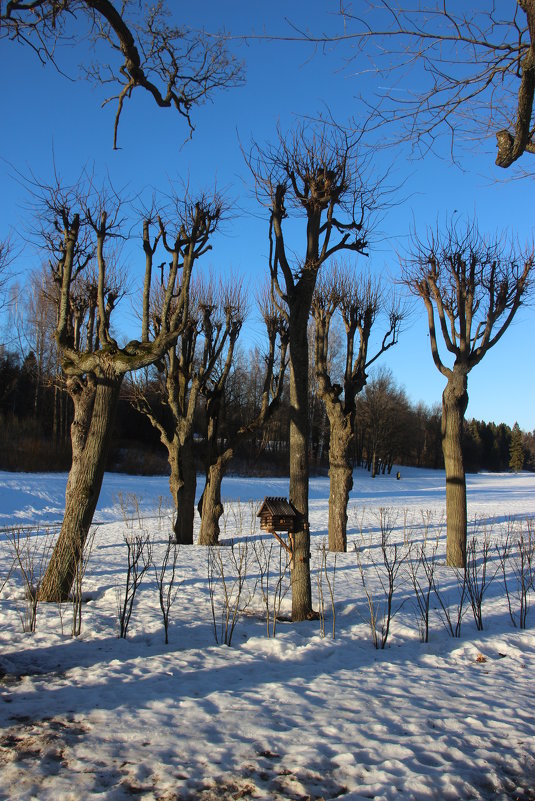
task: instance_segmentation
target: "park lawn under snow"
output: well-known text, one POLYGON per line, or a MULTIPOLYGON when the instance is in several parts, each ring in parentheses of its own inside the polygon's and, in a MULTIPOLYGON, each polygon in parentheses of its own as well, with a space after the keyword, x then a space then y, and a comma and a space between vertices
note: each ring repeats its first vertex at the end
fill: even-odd
MULTIPOLYGON (((311 480, 312 578, 316 609, 323 591, 325 619, 294 625, 279 620, 274 638, 268 636, 252 541, 272 547, 271 588, 275 583, 280 548, 269 535, 260 535, 254 513, 264 495, 287 495, 287 480, 228 477, 223 488, 227 502, 222 545, 213 557, 222 556, 228 590, 233 588, 230 556, 247 550, 248 574, 231 647, 215 644, 208 576, 208 550, 195 546, 179 549, 178 596, 170 614, 169 645, 165 644, 154 569, 147 573, 135 600, 127 639, 118 638, 117 607, 126 572, 125 535, 150 535, 155 563, 160 564, 170 525, 166 479, 106 474, 95 522, 95 542, 85 578, 81 637, 69 637, 72 616, 69 605, 40 605, 34 634, 22 632, 25 601, 19 573, 15 571, 0 595, 0 799, 60 801, 95 799, 219 799, 368 799, 404 801, 535 798, 535 725, 534 721, 535 609, 524 630, 512 626, 500 571, 491 584, 483 602, 483 631, 478 631, 468 602, 459 638, 450 637, 432 596, 429 643, 421 643, 407 560, 398 572, 391 629, 385 650, 373 648, 369 608, 358 564, 362 565, 367 591, 381 605, 381 519, 399 556, 427 541, 429 555, 436 549, 436 580, 454 621, 460 592, 456 575, 444 567, 444 473, 402 468, 402 481, 357 471, 350 503, 348 554, 327 557, 327 576, 334 581, 335 614, 334 618, 325 570, 319 573, 327 527, 328 479, 311 480)), ((0 579, 12 561, 7 528, 17 526, 24 545, 29 526, 39 522, 39 533, 28 533, 37 560, 47 540, 46 525, 61 520, 66 475, 0 474, 0 579)), ((507 532, 527 531, 535 515, 535 475, 484 474, 468 477, 468 504, 472 535, 500 543, 507 532)), ((221 638, 221 579, 213 582, 217 630, 221 638)), ((489 576, 496 572, 499 562, 494 546, 490 551, 489 576)), ((286 594, 280 611, 287 614, 290 602, 286 594)))

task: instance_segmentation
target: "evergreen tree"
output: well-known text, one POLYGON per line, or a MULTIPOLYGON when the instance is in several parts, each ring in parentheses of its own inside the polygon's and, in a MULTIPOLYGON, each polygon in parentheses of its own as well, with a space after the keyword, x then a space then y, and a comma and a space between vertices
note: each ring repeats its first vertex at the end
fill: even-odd
POLYGON ((512 431, 510 450, 509 468, 516 473, 519 472, 523 469, 525 455, 522 439, 522 433, 517 422, 515 424, 512 431))

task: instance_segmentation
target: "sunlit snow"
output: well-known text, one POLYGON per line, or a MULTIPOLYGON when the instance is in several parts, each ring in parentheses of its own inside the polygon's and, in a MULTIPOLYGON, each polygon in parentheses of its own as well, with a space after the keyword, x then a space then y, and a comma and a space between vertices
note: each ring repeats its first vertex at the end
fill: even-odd
MULTIPOLYGON (((71 604, 38 606, 35 633, 22 632, 25 603, 20 571, 15 569, 0 596, 1 639, 0 652, 0 798, 12 801, 84 801, 93 799, 161 801, 207 799, 429 801, 535 799, 535 726, 534 722, 535 610, 528 611, 526 630, 512 625, 496 546, 534 530, 535 475, 485 474, 467 477, 470 537, 489 542, 488 577, 494 577, 483 600, 483 631, 478 631, 467 599, 459 637, 450 636, 436 593, 431 596, 429 643, 421 642, 409 565, 425 540, 429 555, 436 555, 436 586, 455 623, 459 599, 459 576, 444 566, 444 472, 402 468, 400 482, 392 475, 375 478, 357 470, 350 502, 348 554, 327 555, 327 573, 320 570, 327 531, 328 478, 311 479, 312 581, 315 609, 325 608, 323 619, 294 625, 287 622, 290 594, 284 595, 274 637, 268 636, 260 579, 260 543, 272 551, 268 600, 274 599, 280 550, 273 537, 260 533, 255 513, 264 495, 288 495, 288 480, 228 477, 222 493, 228 499, 219 549, 212 559, 213 583, 208 582, 209 551, 198 546, 179 548, 178 594, 170 613, 169 642, 166 646, 154 570, 151 566, 136 597, 126 640, 118 637, 117 611, 126 572, 125 534, 151 537, 155 565, 161 564, 171 520, 166 479, 106 474, 95 522, 95 541, 83 587, 82 633, 71 638, 71 604), (374 603, 384 607, 380 522, 402 563, 396 581, 393 621, 385 649, 373 648, 369 607, 359 567, 374 603), (221 640, 222 583, 217 574, 217 553, 222 556, 228 590, 234 590, 230 543, 237 554, 246 548, 247 576, 231 647, 215 643, 210 589, 212 585, 217 634, 221 640), (334 616, 327 577, 334 584, 334 616)), ((22 545, 32 544, 35 568, 55 523, 61 520, 66 475, 0 474, 0 587, 12 561, 13 526, 22 545)), ((513 615, 518 601, 510 583, 513 615)))

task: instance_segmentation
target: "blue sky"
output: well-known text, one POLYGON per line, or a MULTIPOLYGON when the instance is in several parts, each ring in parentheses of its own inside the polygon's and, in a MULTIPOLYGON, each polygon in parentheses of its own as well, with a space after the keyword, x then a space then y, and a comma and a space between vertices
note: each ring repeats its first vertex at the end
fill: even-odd
MULTIPOLYGON (((246 146, 252 138, 264 143, 274 141, 277 123, 287 130, 303 116, 316 116, 327 108, 343 124, 362 113, 359 95, 372 99, 388 80, 345 60, 352 52, 349 46, 315 50, 306 44, 264 41, 233 42, 234 53, 245 62, 246 85, 214 95, 212 102, 194 112, 195 132, 190 142, 184 121, 170 110, 160 110, 138 90, 124 111, 119 132, 120 151, 112 151, 114 106, 100 107, 105 94, 81 80, 69 80, 49 67, 43 68, 31 51, 2 40, 0 44, 0 81, 3 111, 0 132, 0 234, 31 228, 27 191, 16 174, 33 173, 43 181, 52 179, 53 160, 64 179, 72 182, 87 164, 102 178, 108 174, 116 188, 125 187, 128 193, 150 195, 155 187, 165 191, 171 180, 187 181, 193 190, 218 185, 233 203, 234 211, 201 267, 223 275, 242 275, 252 292, 267 274, 267 214, 254 199, 252 183, 240 151, 239 138, 246 146)), ((448 214, 477 216, 482 231, 506 230, 525 243, 533 237, 532 179, 514 180, 494 165, 494 140, 490 138, 475 149, 469 144, 457 147, 458 166, 451 164, 448 139, 443 141, 437 153, 413 161, 407 148, 381 150, 374 158, 378 174, 391 169, 389 182, 400 186, 394 207, 386 211, 371 241, 369 259, 360 258, 356 265, 396 278, 399 274, 398 252, 404 249, 411 226, 420 232, 448 214)), ((470 374, 468 416, 535 429, 535 368, 533 352, 534 309, 524 307, 503 339, 470 374)), ((214 30, 223 25, 234 33, 289 33, 287 18, 320 31, 341 31, 337 0, 259 3, 236 0, 224 4, 211 1, 182 6, 180 23, 214 30)), ((432 364, 424 310, 417 305, 398 345, 383 360, 414 402, 439 403, 445 381, 432 364)), ((58 60, 72 76, 87 52, 84 42, 59 54, 58 60)), ((19 278, 39 264, 39 253, 27 245, 15 263, 19 278)), ((126 248, 133 285, 138 279, 144 263, 133 242, 126 248)), ((262 343, 260 328, 252 322, 245 330, 243 346, 262 343)))

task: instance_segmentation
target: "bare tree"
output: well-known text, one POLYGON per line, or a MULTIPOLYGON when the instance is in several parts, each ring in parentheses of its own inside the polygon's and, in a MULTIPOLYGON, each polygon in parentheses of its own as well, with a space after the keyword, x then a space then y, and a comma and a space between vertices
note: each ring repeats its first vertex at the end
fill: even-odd
POLYGON ((320 395, 325 405, 330 426, 329 453, 329 472, 330 482, 328 539, 330 551, 347 551, 347 508, 350 492, 353 486, 353 471, 352 458, 355 424, 356 398, 367 383, 367 370, 380 356, 397 342, 403 311, 394 298, 390 304, 379 282, 369 277, 354 278, 347 267, 336 269, 319 280, 312 300, 312 312, 315 322, 315 367, 320 395), (346 335, 343 385, 336 383, 329 374, 328 353, 331 322, 337 309, 341 315, 346 335), (384 334, 373 354, 369 353, 369 342, 373 327, 382 312, 386 313, 387 322, 384 334))
MULTIPOLYGON (((211 375, 203 387, 203 396, 205 404, 206 436, 205 475, 205 485, 197 507, 201 520, 199 543, 205 545, 217 545, 219 534, 218 522, 223 512, 221 501, 221 483, 227 465, 220 457, 221 451, 226 449, 226 445, 222 446, 220 440, 224 440, 222 425, 225 415, 225 393, 228 378, 232 369, 236 344, 246 315, 246 306, 241 285, 235 287, 227 286, 219 299, 228 330, 227 336, 211 375)), ((216 335, 213 328, 209 335, 216 335)))
MULTIPOLYGON (((248 421, 243 421, 237 430, 224 436, 222 423, 225 415, 225 388, 231 365, 235 341, 230 337, 226 360, 216 380, 208 383, 203 392, 206 398, 207 434, 206 483, 198 507, 202 519, 198 544, 212 546, 218 544, 220 531, 219 522, 224 510, 221 499, 221 489, 222 481, 237 448, 266 425, 278 408, 283 390, 288 342, 287 332, 285 322, 274 306, 268 294, 264 293, 261 305, 268 338, 268 351, 265 357, 265 371, 260 406, 256 413, 248 421)), ((243 301, 235 306, 236 312, 243 308, 243 301)))
POLYGON ((366 166, 358 157, 356 145, 334 125, 314 128, 302 126, 285 138, 279 130, 277 146, 264 148, 254 146, 247 160, 256 182, 258 198, 269 208, 269 264, 276 302, 288 325, 290 357, 290 500, 298 515, 298 523, 294 538, 294 556, 292 566, 292 619, 298 622, 313 615, 310 576, 310 537, 308 515, 309 453, 309 405, 308 324, 313 295, 319 270, 332 257, 343 250, 364 253, 367 245, 367 233, 370 223, 369 217, 377 202, 377 184, 369 185, 365 177, 366 166), (292 256, 291 235, 286 233, 285 220, 292 214, 305 216, 304 246, 301 258, 292 256))
MULTIPOLYGON (((68 596, 76 570, 76 559, 80 556, 99 497, 121 386, 125 373, 150 365, 162 357, 176 340, 188 319, 190 279, 194 263, 210 247, 208 243, 223 214, 223 202, 218 195, 200 197, 196 200, 174 198, 170 210, 171 219, 165 222, 162 216, 146 222, 143 228, 143 242, 146 246, 151 226, 158 228, 154 240, 146 249, 145 294, 150 291, 154 242, 160 240, 171 259, 153 339, 149 339, 147 320, 142 320, 142 341, 132 340, 121 348, 112 334, 111 318, 120 292, 109 278, 108 257, 111 243, 121 234, 121 202, 112 192, 81 191, 80 185, 68 191, 56 186, 41 189, 41 212, 46 223, 42 233, 49 248, 51 269, 59 288, 58 312, 55 336, 62 355, 62 367, 74 408, 74 419, 71 427, 72 463, 67 484, 65 513, 62 528, 40 590, 42 600, 59 601, 68 596), (94 278, 84 285, 84 275, 95 260, 94 278)), ((148 305, 143 298, 141 307, 146 311, 148 305)))
POLYGON ((181 544, 192 544, 196 485, 196 471, 194 449, 194 432, 195 412, 200 394, 214 374, 227 347, 229 352, 228 363, 230 368, 234 343, 241 325, 241 311, 245 303, 241 293, 222 285, 196 280, 191 288, 188 320, 175 344, 169 349, 160 363, 158 391, 154 393, 154 387, 135 379, 132 386, 131 401, 136 408, 147 417, 160 436, 161 441, 167 449, 170 472, 169 480, 171 493, 176 510, 174 529, 174 542, 181 544))
POLYGON ((426 240, 413 236, 411 252, 403 264, 403 280, 411 292, 422 299, 427 311, 431 350, 435 365, 448 382, 442 396, 442 444, 446 473, 447 565, 464 568, 466 564, 467 513, 465 472, 462 449, 463 422, 468 402, 468 373, 501 338, 511 323, 521 303, 532 286, 531 278, 534 262, 533 248, 523 251, 508 244, 502 239, 481 236, 474 222, 462 227, 452 221, 443 232, 429 230, 426 240), (436 316, 443 345, 453 362, 449 367, 441 354, 436 329, 436 316))
MULTIPOLYGON (((57 345, 54 338, 58 301, 57 285, 53 280, 48 264, 43 263, 40 268, 30 273, 24 285, 15 285, 12 292, 12 300, 9 318, 9 323, 13 338, 17 343, 18 350, 28 365, 31 358, 33 384, 32 411, 36 419, 41 413, 41 403, 45 396, 47 387, 55 384, 60 385, 59 375, 60 363, 57 345)), ((56 432, 56 418, 52 429, 56 432)))
POLYGON ((157 107, 174 108, 186 121, 193 132, 192 109, 211 97, 214 90, 236 86, 241 82, 241 66, 226 50, 224 35, 209 36, 169 23, 171 5, 161 0, 155 3, 123 1, 118 9, 111 0, 12 0, 0 5, 0 38, 10 39, 31 47, 43 63, 51 63, 59 68, 57 58, 61 45, 67 41, 77 43, 79 53, 88 40, 93 42, 82 68, 86 77, 98 85, 115 87, 103 104, 115 101, 117 105, 114 128, 113 147, 117 147, 118 124, 125 102, 137 88, 142 88, 151 95, 157 107), (102 41, 114 57, 111 63, 91 63, 90 54, 102 41))
POLYGON ((366 467, 374 478, 380 472, 390 472, 395 457, 403 452, 404 440, 410 427, 409 402, 403 389, 396 386, 392 373, 388 368, 381 367, 376 371, 357 400, 357 424, 363 428, 363 443, 366 453, 366 467))
MULTIPOLYGON (((61 369, 61 356, 54 334, 57 321, 57 313, 59 302, 59 287, 53 276, 49 264, 44 261, 40 267, 30 273, 24 285, 16 284, 13 290, 10 307, 9 322, 13 337, 16 338, 18 349, 26 364, 31 364, 33 416, 37 419, 41 419, 50 413, 51 432, 55 444, 65 448, 69 447, 70 403, 61 369)), ((83 291, 81 286, 76 289, 79 296, 83 291)))

